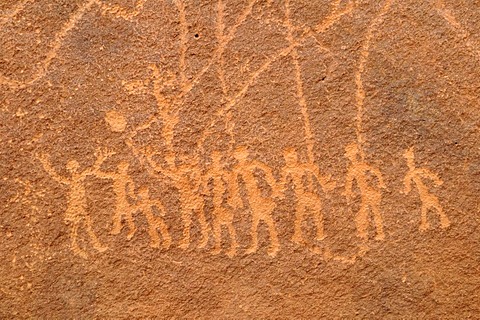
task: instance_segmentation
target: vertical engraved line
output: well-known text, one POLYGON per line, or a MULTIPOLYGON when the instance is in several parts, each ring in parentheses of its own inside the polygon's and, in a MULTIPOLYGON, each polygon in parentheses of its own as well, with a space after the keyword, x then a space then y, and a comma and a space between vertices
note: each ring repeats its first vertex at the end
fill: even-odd
POLYGON ((356 135, 360 154, 362 161, 364 158, 364 147, 365 139, 363 131, 363 124, 364 106, 366 95, 362 78, 365 71, 365 66, 368 60, 374 32, 382 22, 382 18, 391 6, 393 0, 386 0, 378 15, 373 19, 367 30, 364 42, 361 48, 357 69, 355 72, 355 77, 356 91, 355 95, 356 115, 356 135))

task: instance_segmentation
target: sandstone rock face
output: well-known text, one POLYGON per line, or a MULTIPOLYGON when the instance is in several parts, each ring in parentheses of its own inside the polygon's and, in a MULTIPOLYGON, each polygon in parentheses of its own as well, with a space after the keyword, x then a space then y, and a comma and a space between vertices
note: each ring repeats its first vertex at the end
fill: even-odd
POLYGON ((0 258, 0 318, 78 319, 83 318, 324 319, 463 319, 480 317, 480 231, 479 226, 480 158, 480 14, 478 1, 454 0, 403 1, 393 0, 228 0, 202 1, 180 0, 12 0, 0 2, 0 258))

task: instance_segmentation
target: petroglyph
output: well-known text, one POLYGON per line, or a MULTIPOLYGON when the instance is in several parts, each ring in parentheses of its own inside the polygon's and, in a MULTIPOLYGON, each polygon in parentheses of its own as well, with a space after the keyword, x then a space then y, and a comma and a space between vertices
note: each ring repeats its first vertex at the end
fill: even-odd
POLYGON ((430 180, 437 186, 443 185, 443 182, 436 174, 425 168, 417 168, 415 164, 415 158, 413 147, 405 151, 404 156, 407 162, 407 165, 409 169, 405 177, 404 182, 405 187, 404 192, 407 194, 411 193, 412 181, 417 188, 421 202, 421 216, 420 231, 426 231, 430 226, 427 217, 429 210, 435 210, 439 216, 441 228, 446 228, 450 226, 450 222, 441 205, 437 197, 429 192, 429 188, 425 185, 424 180, 430 180))
POLYGON ((128 175, 129 164, 125 161, 121 161, 117 167, 117 172, 110 172, 96 171, 95 174, 98 177, 113 180, 113 189, 116 197, 115 212, 113 219, 113 223, 112 234, 119 234, 122 229, 122 221, 124 217, 129 230, 127 237, 129 240, 134 236, 136 229, 134 221, 133 214, 136 209, 129 201, 127 197, 136 198, 136 195, 133 193, 134 183, 133 179, 128 175))
MULTIPOLYGON (((235 206, 232 207, 228 197, 225 197, 227 192, 230 197, 235 196, 230 193, 232 189, 230 186, 236 185, 237 181, 235 175, 230 172, 226 171, 222 164, 222 155, 219 151, 214 151, 211 156, 212 160, 211 164, 205 174, 204 179, 207 184, 211 179, 213 183, 213 234, 215 241, 215 246, 212 252, 214 254, 219 254, 221 251, 222 227, 226 227, 229 234, 231 244, 229 249, 226 254, 230 257, 236 256, 238 245, 236 231, 233 222, 234 214, 233 209, 237 207, 240 201, 235 202, 235 206)), ((240 197, 237 193, 236 197, 240 197)))
POLYGON ((148 224, 148 232, 150 236, 151 240, 151 247, 156 248, 160 248, 160 239, 158 231, 160 231, 163 241, 162 248, 167 249, 171 246, 172 240, 168 228, 163 219, 162 216, 164 216, 166 211, 163 205, 160 201, 156 200, 150 198, 149 194, 149 190, 147 186, 143 186, 139 188, 138 193, 137 203, 135 205, 135 209, 138 210, 144 214, 147 220, 148 224), (157 208, 156 209, 160 216, 154 214, 153 208, 157 208))
MULTIPOLYGON (((252 217, 252 223, 250 235, 252 240, 251 245, 246 252, 248 254, 256 252, 258 248, 258 227, 260 222, 264 222, 268 228, 270 239, 270 246, 268 249, 268 254, 273 257, 279 252, 280 245, 276 228, 272 215, 273 211, 276 206, 274 198, 280 198, 281 194, 280 190, 268 166, 256 160, 249 159, 249 153, 246 147, 237 147, 234 152, 234 156, 238 163, 233 169, 234 173, 242 177, 245 183, 249 206, 248 210, 252 217), (259 188, 257 179, 255 176, 255 170, 261 170, 265 175, 266 181, 272 189, 272 197, 265 197, 259 188)), ((237 183, 232 187, 235 194, 240 195, 237 183)))
POLYGON ((108 247, 103 246, 93 230, 93 222, 88 212, 86 194, 84 182, 87 177, 98 173, 102 164, 112 153, 106 152, 98 151, 96 161, 92 167, 79 171, 80 164, 75 160, 70 160, 67 164, 66 168, 70 175, 69 177, 64 177, 58 174, 51 165, 47 157, 43 155, 37 156, 43 167, 50 177, 59 183, 66 185, 69 188, 67 202, 67 208, 65 212, 65 221, 71 228, 70 232, 71 246, 74 253, 84 258, 88 258, 85 250, 79 247, 78 242, 78 233, 79 229, 83 224, 90 239, 92 245, 98 252, 104 252, 108 247))
POLYGON ((197 247, 203 248, 207 245, 209 237, 209 226, 206 220, 204 212, 204 200, 199 189, 202 185, 201 173, 198 167, 198 160, 193 157, 185 157, 180 164, 175 163, 175 154, 167 153, 164 160, 169 164, 173 164, 173 166, 163 167, 157 164, 153 158, 155 154, 151 148, 148 148, 146 152, 147 159, 151 167, 157 172, 164 175, 170 179, 176 187, 178 191, 181 205, 181 217, 184 225, 183 232, 183 237, 179 245, 180 248, 185 250, 189 247, 191 239, 192 217, 195 214, 200 224, 202 237, 197 247))
POLYGON ((369 211, 373 212, 373 217, 376 229, 376 234, 375 239, 379 240, 383 240, 385 236, 383 228, 383 221, 380 208, 382 195, 380 188, 385 189, 386 187, 380 171, 364 162, 361 158, 359 148, 357 144, 352 144, 346 147, 346 156, 350 162, 350 166, 348 169, 345 188, 345 192, 348 202, 352 201, 353 197, 352 184, 356 181, 361 197, 361 203, 360 208, 356 216, 356 223, 358 236, 363 239, 367 239, 368 235, 367 231, 369 222, 369 211), (368 174, 372 173, 377 180, 377 186, 374 187, 368 184, 368 174))
POLYGON ((117 18, 121 18, 128 21, 132 21, 135 17, 139 15, 142 10, 146 0, 137 0, 137 1, 133 10, 128 10, 118 5, 114 5, 98 0, 98 4, 99 4, 102 15, 112 15, 117 18))
POLYGON ((289 177, 292 179, 295 189, 296 200, 295 213, 294 234, 291 241, 302 245, 305 241, 302 229, 302 224, 307 215, 311 215, 314 219, 316 230, 316 240, 320 241, 324 239, 323 212, 322 201, 320 197, 315 191, 314 180, 318 180, 324 188, 324 191, 330 191, 334 184, 320 176, 318 168, 308 163, 303 164, 298 162, 298 156, 294 148, 287 148, 284 152, 284 157, 286 164, 282 171, 285 176, 285 180, 289 177), (302 180, 306 176, 309 185, 305 186, 302 180))

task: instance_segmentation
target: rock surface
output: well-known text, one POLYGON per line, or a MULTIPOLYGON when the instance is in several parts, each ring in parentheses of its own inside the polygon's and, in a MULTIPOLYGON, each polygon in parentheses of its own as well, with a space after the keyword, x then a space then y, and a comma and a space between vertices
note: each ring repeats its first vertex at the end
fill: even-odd
POLYGON ((380 319, 463 319, 480 317, 480 244, 479 219, 480 163, 479 101, 480 87, 480 14, 478 1, 454 0, 409 1, 325 0, 242 0, 194 1, 180 0, 12 0, 0 2, 0 280, 0 318, 93 318, 316 319, 357 318, 380 319))

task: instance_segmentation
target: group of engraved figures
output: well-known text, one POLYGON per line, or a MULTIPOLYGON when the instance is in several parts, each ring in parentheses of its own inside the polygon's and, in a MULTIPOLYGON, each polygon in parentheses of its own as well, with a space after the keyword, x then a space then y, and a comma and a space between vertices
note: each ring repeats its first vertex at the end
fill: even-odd
MULTIPOLYGON (((207 170, 201 170, 196 162, 177 164, 173 153, 165 157, 166 165, 160 165, 153 159, 155 154, 150 151, 146 157, 151 168, 169 178, 178 190, 180 206, 179 210, 183 224, 183 236, 178 245, 183 249, 190 247, 192 222, 195 215, 200 225, 201 237, 198 247, 204 249, 213 233, 214 243, 213 255, 222 251, 222 227, 227 229, 231 246, 226 253, 230 258, 237 254, 239 246, 234 221, 234 211, 239 208, 251 215, 251 243, 245 254, 256 252, 258 247, 258 227, 262 221, 268 228, 270 244, 268 255, 275 256, 281 247, 272 213, 276 206, 275 200, 283 197, 289 183, 293 184, 295 195, 295 220, 292 241, 298 244, 304 244, 306 240, 302 228, 303 221, 310 216, 314 222, 317 242, 324 239, 322 200, 315 185, 320 185, 325 194, 332 190, 336 183, 321 175, 316 164, 300 162, 295 148, 287 148, 284 152, 285 165, 282 169, 280 178, 275 179, 271 167, 251 157, 246 147, 237 147, 234 151, 235 165, 227 169, 222 160, 223 156, 221 152, 212 152, 207 170), (209 183, 213 184, 212 191, 213 207, 211 228, 205 216, 205 191, 209 183), (271 188, 271 194, 263 192, 259 185, 257 171, 262 171, 265 180, 271 188), (245 206, 239 186, 239 176, 243 181, 247 199, 245 206)), ((74 160, 68 162, 66 168, 70 176, 61 176, 52 167, 47 157, 38 156, 46 172, 55 180, 69 188, 65 221, 70 225, 71 248, 78 256, 87 257, 86 252, 78 244, 79 232, 81 226, 89 236, 92 246, 99 251, 107 250, 94 232, 92 219, 88 211, 84 181, 89 175, 111 180, 116 199, 116 205, 113 221, 112 234, 119 234, 122 230, 124 221, 128 229, 128 239, 132 238, 136 231, 134 216, 140 212, 146 217, 152 247, 168 249, 172 244, 172 238, 164 218, 166 210, 162 202, 151 198, 150 189, 145 186, 136 186, 129 174, 129 163, 125 161, 118 163, 116 172, 106 172, 101 170, 102 163, 114 153, 97 151, 95 164, 83 171, 79 171, 79 163, 74 160)), ((376 232, 375 239, 381 240, 385 238, 381 209, 382 189, 386 188, 381 172, 364 161, 357 144, 346 146, 346 156, 349 162, 344 193, 349 203, 353 197, 353 186, 355 182, 360 194, 360 206, 355 219, 357 234, 363 240, 368 239, 369 220, 372 215, 376 232)), ((413 182, 417 188, 421 203, 421 219, 420 230, 424 231, 430 227, 426 216, 431 209, 438 214, 442 228, 448 227, 450 223, 437 197, 430 192, 423 180, 430 179, 437 186, 443 184, 439 177, 427 169, 415 167, 414 151, 412 147, 403 153, 409 168, 404 180, 404 193, 410 193, 413 182)))

